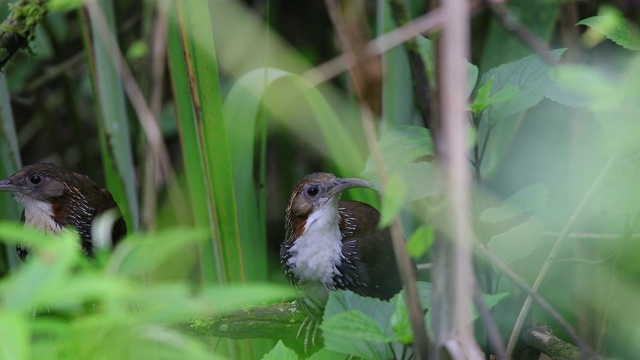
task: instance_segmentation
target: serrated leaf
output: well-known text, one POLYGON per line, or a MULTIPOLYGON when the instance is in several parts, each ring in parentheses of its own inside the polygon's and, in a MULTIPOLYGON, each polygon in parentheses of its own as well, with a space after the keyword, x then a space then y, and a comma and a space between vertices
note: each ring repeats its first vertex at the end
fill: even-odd
MULTIPOLYGON (((390 323, 390 318, 394 311, 394 306, 388 302, 373 298, 360 296, 350 291, 334 291, 329 294, 329 299, 325 308, 323 320, 323 324, 327 323, 333 317, 349 311, 357 311, 373 319, 386 337, 392 338, 392 331, 390 323)), ((323 334, 325 341, 325 345, 328 349, 347 354, 372 359, 387 359, 391 357, 391 353, 388 344, 375 341, 368 341, 361 339, 337 334, 331 331, 326 332, 323 326, 323 334)))
POLYGON ((399 175, 395 174, 390 177, 387 184, 384 192, 382 196, 381 207, 381 217, 378 226, 380 228, 385 228, 394 220, 401 210, 405 203, 406 195, 406 187, 399 175))
POLYGON ((281 339, 269 352, 262 357, 263 360, 297 360, 298 357, 294 350, 290 349, 283 344, 281 339))
POLYGON ((373 342, 387 343, 393 339, 385 334, 383 330, 374 319, 360 311, 356 310, 351 310, 346 312, 333 316, 323 322, 322 327, 324 336, 339 336, 344 339, 349 337, 349 341, 356 339, 373 342))
MULTIPOLYGON (((510 87, 519 89, 517 96, 510 101, 501 103, 496 103, 487 108, 482 117, 482 120, 490 124, 495 124, 509 117, 519 113, 538 104, 554 86, 554 82, 549 74, 549 66, 541 60, 537 54, 533 54, 522 59, 499 66, 490 70, 482 76, 481 84, 487 83, 490 79, 494 79, 491 93, 494 95, 504 88, 510 87)), ((559 59, 565 49, 552 50, 552 55, 559 59)))
POLYGON ((635 51, 640 50, 640 34, 637 25, 626 19, 620 11, 610 6, 602 6, 599 11, 599 15, 584 19, 576 24, 589 26, 590 30, 586 32, 583 38, 589 47, 597 45, 601 40, 601 36, 594 34, 594 32, 607 38, 619 45, 629 50, 635 51))
POLYGON ((432 226, 423 225, 415 230, 407 242, 407 250, 410 256, 416 259, 420 258, 432 245, 434 241, 434 234, 432 226))
POLYGON ((537 218, 533 217, 528 220, 512 228, 506 232, 492 237, 489 241, 488 246, 491 252, 505 263, 508 264, 512 263, 530 255, 538 245, 539 241, 543 234, 544 228, 543 224, 537 218))
POLYGON ((515 193, 505 200, 500 207, 487 209, 480 214, 480 220, 489 223, 496 223, 512 219, 525 213, 536 210, 541 209, 545 207, 548 199, 548 190, 545 184, 537 183, 526 187, 515 193))

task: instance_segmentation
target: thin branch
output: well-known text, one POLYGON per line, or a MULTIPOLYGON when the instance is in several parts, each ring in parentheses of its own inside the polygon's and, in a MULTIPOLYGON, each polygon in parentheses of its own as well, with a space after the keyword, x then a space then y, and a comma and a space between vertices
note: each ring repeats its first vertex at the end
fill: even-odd
POLYGON ((433 324, 437 347, 432 355, 437 359, 442 348, 446 349, 452 359, 481 359, 482 354, 473 334, 470 306, 472 302, 475 277, 473 273, 472 258, 473 229, 471 223, 470 204, 472 175, 468 165, 467 140, 468 129, 466 95, 466 76, 467 70, 465 60, 468 56, 470 44, 470 5, 468 0, 447 0, 442 5, 445 21, 439 43, 438 73, 439 99, 438 103, 441 128, 442 133, 433 135, 442 137, 437 152, 440 156, 445 183, 445 195, 447 204, 446 217, 451 233, 451 238, 438 237, 434 245, 434 264, 433 324))
POLYGON ((583 359, 578 348, 572 345, 563 341, 552 335, 551 330, 548 326, 539 326, 528 329, 523 333, 523 337, 527 345, 528 345, 536 349, 554 359, 577 360, 583 359))
MULTIPOLYGON (((608 172, 616 157, 617 153, 613 153, 610 157, 585 195, 571 216, 550 252, 542 267, 538 276, 532 287, 533 292, 537 292, 541 285, 548 271, 555 260, 564 242, 567 238, 571 230, 593 196, 596 190, 608 172)), ((532 299, 531 294, 525 301, 518 317, 516 320, 507 348, 507 353, 511 356, 518 338, 522 329, 526 317, 531 305, 532 299)))
POLYGON ((541 296, 535 291, 507 265, 489 251, 479 244, 475 244, 475 249, 478 254, 495 266, 506 276, 510 279, 513 284, 528 294, 529 298, 531 298, 561 326, 573 340, 577 344, 586 352, 592 356, 596 355, 594 352, 589 346, 576 332, 566 319, 541 296))
POLYGON ((513 33, 517 36, 528 46, 532 49, 546 62, 550 65, 554 66, 558 64, 558 60, 552 55, 548 46, 534 33, 520 23, 516 15, 513 14, 501 1, 491 0, 486 0, 487 4, 498 20, 504 29, 513 33))
MULTIPOLYGON (((416 359, 428 359, 430 345, 430 341, 427 332, 422 309, 420 305, 418 292, 414 276, 413 266, 408 254, 404 240, 402 228, 399 218, 397 218, 391 223, 390 228, 395 257, 403 284, 406 291, 405 301, 406 301, 414 337, 414 352, 416 359)), ((380 150, 376 141, 377 137, 375 132, 375 128, 370 110, 361 105, 361 115, 367 141, 378 170, 381 186, 385 188, 387 181, 387 175, 380 150)))
MULTIPOLYGON (((426 34, 436 30, 441 26, 444 20, 440 8, 437 8, 424 15, 375 39, 368 42, 364 49, 363 56, 357 59, 361 61, 374 56, 378 56, 385 52, 398 46, 420 34, 426 34)), ((356 58, 352 54, 346 53, 342 54, 314 68, 307 71, 303 76, 313 85, 318 85, 331 79, 346 71, 356 65, 356 58)))

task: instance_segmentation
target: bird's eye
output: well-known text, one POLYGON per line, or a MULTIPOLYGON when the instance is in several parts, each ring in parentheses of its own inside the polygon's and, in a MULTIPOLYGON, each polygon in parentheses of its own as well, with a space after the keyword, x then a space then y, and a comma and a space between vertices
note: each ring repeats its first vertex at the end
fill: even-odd
POLYGON ((29 181, 30 183, 36 185, 34 184, 39 184, 41 181, 41 177, 38 175, 32 175, 29 179, 29 181))
POLYGON ((309 187, 306 191, 308 195, 313 197, 313 196, 317 195, 319 191, 317 187, 309 187))

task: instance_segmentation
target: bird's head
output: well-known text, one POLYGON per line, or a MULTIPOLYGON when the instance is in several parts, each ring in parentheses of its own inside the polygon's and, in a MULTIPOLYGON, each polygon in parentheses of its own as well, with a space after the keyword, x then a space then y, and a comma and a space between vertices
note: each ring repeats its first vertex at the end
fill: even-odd
POLYGON ((64 174, 69 172, 52 163, 38 163, 32 165, 26 166, 6 179, 0 181, 0 191, 5 191, 14 193, 16 200, 23 204, 29 201, 52 202, 52 199, 59 197, 63 195, 67 186, 64 179, 64 174))
POLYGON ((312 173, 299 180, 294 187, 286 211, 287 241, 292 242, 298 237, 304 233, 307 222, 311 215, 317 212, 320 214, 332 214, 337 217, 337 207, 342 191, 351 188, 366 188, 373 189, 373 186, 367 181, 355 178, 339 178, 332 174, 328 173, 312 173))

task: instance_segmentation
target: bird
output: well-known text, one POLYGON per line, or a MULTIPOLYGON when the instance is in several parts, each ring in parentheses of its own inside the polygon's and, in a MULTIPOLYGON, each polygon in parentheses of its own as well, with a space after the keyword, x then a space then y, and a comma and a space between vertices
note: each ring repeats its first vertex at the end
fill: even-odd
MULTIPOLYGON (((50 234, 59 233, 63 228, 72 227, 78 232, 81 240, 81 247, 84 254, 89 257, 93 256, 95 248, 91 230, 93 220, 98 215, 110 209, 115 209, 119 212, 119 207, 108 190, 99 188, 88 176, 69 171, 55 164, 47 162, 40 162, 24 167, 6 179, 0 181, 0 191, 12 192, 16 201, 24 207, 20 218, 26 227, 38 229, 50 234)), ((112 244, 114 245, 127 234, 127 229, 125 221, 121 214, 114 224, 111 233, 112 244)), ((17 252, 20 258, 24 261, 31 249, 22 245, 17 245, 17 252)))
MULTIPOLYGON (((397 267, 389 228, 379 229, 380 213, 373 207, 365 203, 356 201, 340 201, 341 193, 348 188, 375 189, 370 183, 364 180, 355 178, 339 178, 332 174, 320 172, 305 176, 294 185, 286 210, 286 239, 281 243, 280 260, 290 284, 297 288, 301 295, 300 306, 308 315, 298 332, 298 337, 305 325, 310 326, 311 321, 317 321, 319 313, 325 306, 330 292, 337 290, 349 290, 360 295, 388 300, 402 289, 402 283, 397 267)), ((305 338, 305 349, 308 341, 309 329, 305 338)), ((315 341, 315 329, 313 335, 315 341)))

